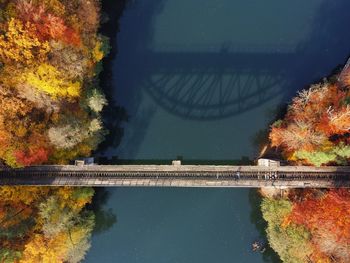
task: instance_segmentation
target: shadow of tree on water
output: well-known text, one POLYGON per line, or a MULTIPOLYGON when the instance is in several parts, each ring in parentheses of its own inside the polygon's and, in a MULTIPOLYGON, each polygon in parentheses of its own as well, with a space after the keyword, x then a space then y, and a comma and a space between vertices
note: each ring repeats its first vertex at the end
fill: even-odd
POLYGON ((110 53, 103 59, 102 66, 103 69, 99 76, 99 85, 103 91, 108 101, 109 105, 103 109, 102 116, 104 125, 108 133, 96 152, 99 152, 104 150, 111 146, 116 147, 119 145, 124 133, 122 126, 122 122, 128 121, 128 115, 125 109, 121 106, 117 105, 113 97, 113 91, 115 88, 115 84, 113 81, 113 76, 114 72, 113 68, 113 64, 116 58, 118 51, 117 40, 117 33, 119 30, 119 20, 123 13, 129 1, 130 0, 120 0, 116 1, 112 0, 103 0, 101 4, 102 13, 101 18, 102 23, 99 32, 103 35, 109 37, 110 53))
POLYGON ((93 234, 99 234, 106 231, 112 227, 116 222, 117 224, 117 218, 116 216, 111 209, 105 210, 104 207, 110 197, 110 192, 105 189, 107 188, 95 188, 95 194, 93 198, 92 203, 87 207, 90 209, 94 212, 95 216, 95 226, 93 232, 93 234))

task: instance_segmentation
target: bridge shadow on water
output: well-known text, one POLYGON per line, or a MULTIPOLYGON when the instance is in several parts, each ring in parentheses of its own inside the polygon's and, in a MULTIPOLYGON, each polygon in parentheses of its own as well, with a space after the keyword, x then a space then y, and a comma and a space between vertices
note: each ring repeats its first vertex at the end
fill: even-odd
MULTIPOLYGON (((299 89, 309 84, 310 80, 315 81, 326 75, 339 64, 344 61, 350 50, 350 36, 344 33, 349 22, 349 17, 346 12, 350 7, 350 3, 344 0, 335 2, 324 2, 319 9, 312 25, 311 36, 292 50, 284 52, 283 47, 272 46, 269 51, 259 51, 259 46, 254 50, 246 50, 240 51, 224 43, 218 50, 205 51, 192 47, 195 51, 179 51, 180 48, 170 47, 170 51, 166 51, 168 47, 158 52, 153 48, 155 20, 162 11, 165 0, 156 0, 145 3, 136 1, 130 4, 128 14, 123 17, 123 22, 128 24, 128 32, 123 31, 123 35, 119 39, 122 53, 118 54, 115 66, 116 73, 115 80, 118 84, 116 96, 123 97, 123 103, 130 111, 130 115, 134 116, 138 110, 147 110, 138 108, 141 104, 144 95, 140 91, 140 87, 154 99, 156 103, 169 112, 186 119, 207 120, 215 120, 236 115, 255 108, 278 96, 282 96, 286 100, 299 89), (133 5, 142 5, 138 7, 133 10, 133 5)), ((149 109, 147 114, 142 115, 151 118, 153 110, 149 109)))
POLYGON ((128 138, 125 144, 129 152, 137 152, 137 148, 143 141, 151 120, 159 107, 174 115, 186 120, 209 121, 232 117, 257 108, 278 97, 282 103, 288 102, 297 91, 321 79, 345 61, 350 52, 350 35, 345 33, 350 20, 347 12, 350 8, 350 2, 345 0, 335 2, 325 1, 321 3, 312 22, 310 35, 295 47, 287 48, 278 45, 267 47, 237 47, 229 43, 224 43, 214 48, 193 47, 189 50, 174 46, 163 47, 158 50, 154 45, 156 22, 167 1, 163 0, 151 1, 120 1, 124 4, 114 4, 110 2, 104 9, 111 18, 102 27, 102 32, 112 36, 112 53, 106 61, 102 77, 102 84, 111 103, 104 113, 105 122, 110 134, 100 150, 118 146, 124 134, 122 123, 131 120, 128 126, 128 138), (127 24, 121 33, 116 35, 120 23, 127 24), (115 6, 122 10, 115 16, 115 6), (128 11, 123 13, 123 6, 128 11), (153 102, 149 101, 149 96, 153 102))
MULTIPOLYGON (((288 73, 293 68, 298 66, 293 53, 291 54, 281 52, 273 53, 281 47, 273 47, 266 53, 255 50, 249 50, 237 51, 235 47, 223 43, 218 49, 198 51, 198 47, 192 47, 196 52, 180 51, 181 47, 177 47, 171 51, 157 51, 152 48, 154 36, 154 26, 156 17, 161 13, 164 1, 159 0, 148 3, 133 2, 143 6, 135 9, 136 15, 130 6, 128 14, 131 18, 123 16, 123 21, 129 25, 129 31, 123 33, 119 40, 120 48, 124 51, 118 55, 115 65, 115 80, 118 84, 116 96, 123 98, 122 104, 128 108, 131 116, 144 120, 151 117, 155 111, 154 106, 142 108, 142 102, 145 94, 141 92, 141 88, 154 99, 157 104, 167 111, 184 119, 206 120, 215 120, 240 114, 259 106, 283 93, 292 82, 288 73), (138 114, 142 114, 142 118, 138 118, 138 114)), ((140 128, 145 128, 141 120, 140 128)))
POLYGON ((169 112, 182 118, 207 121, 234 116, 259 106, 281 94, 281 88, 288 84, 287 72, 285 67, 281 67, 285 58, 292 57, 287 55, 257 54, 251 53, 241 54, 213 52, 214 53, 200 53, 190 54, 186 53, 149 55, 154 58, 150 63, 153 67, 147 65, 148 69, 152 68, 142 84, 146 92, 163 108, 169 112), (170 66, 166 67, 164 61, 171 61, 170 66), (249 64, 254 61, 253 65, 249 64))
POLYGON ((350 2, 345 0, 335 2, 325 1, 321 4, 312 22, 310 36, 295 47, 286 51, 284 47, 274 46, 267 50, 266 48, 242 49, 223 42, 218 49, 206 49, 192 47, 195 51, 179 50, 175 47, 166 47, 159 51, 153 49, 156 19, 163 11, 166 0, 147 1, 103 1, 104 9, 110 18, 102 27, 102 32, 111 36, 112 51, 105 63, 101 78, 103 87, 110 101, 110 106, 104 112, 106 126, 110 134, 100 150, 119 145, 124 133, 120 123, 133 119, 129 139, 133 145, 138 145, 142 142, 150 121, 159 106, 174 115, 187 120, 195 120, 210 121, 235 116, 256 108, 277 97, 282 97, 281 102, 288 102, 298 89, 303 88, 327 75, 345 60, 350 51, 350 35, 345 33, 350 20, 347 12, 350 8, 350 2), (127 24, 127 30, 118 35, 118 45, 116 31, 119 31, 118 20, 122 16, 121 22, 127 24), (143 104, 146 95, 151 96, 156 104, 143 104), (123 8, 128 9, 122 17, 123 8), (120 106, 115 106, 114 99, 120 106))

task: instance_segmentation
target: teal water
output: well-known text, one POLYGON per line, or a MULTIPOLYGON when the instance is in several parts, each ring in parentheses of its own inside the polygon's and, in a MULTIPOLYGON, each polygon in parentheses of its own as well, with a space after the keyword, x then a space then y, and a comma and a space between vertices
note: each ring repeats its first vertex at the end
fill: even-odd
POLYGON ((85 262, 162 262, 166 263, 180 262, 184 263, 201 262, 262 262, 261 255, 250 251, 250 244, 259 236, 251 219, 252 208, 247 195, 248 191, 244 189, 231 190, 223 189, 113 189, 106 207, 112 208, 117 215, 117 223, 107 232, 97 235, 93 238, 92 247, 85 262))
MULTIPOLYGON (((303 1, 255 0, 143 0, 130 1, 120 21, 120 31, 117 38, 118 53, 113 66, 113 94, 117 103, 126 109, 130 119, 125 124, 120 146, 107 149, 105 155, 134 160, 147 159, 173 159, 180 155, 186 160, 229 160, 256 156, 257 148, 254 138, 259 131, 267 128, 280 104, 289 101, 296 91, 329 74, 338 65, 345 61, 350 52, 350 35, 346 33, 349 19, 350 2, 343 0, 336 1, 316 0, 303 1)), ((255 223, 255 210, 251 192, 246 189, 108 189, 110 196, 104 207, 117 215, 118 220, 110 229, 93 237, 91 249, 85 262, 172 262, 224 262, 273 262, 268 258, 250 251, 250 243, 261 234, 255 223)))

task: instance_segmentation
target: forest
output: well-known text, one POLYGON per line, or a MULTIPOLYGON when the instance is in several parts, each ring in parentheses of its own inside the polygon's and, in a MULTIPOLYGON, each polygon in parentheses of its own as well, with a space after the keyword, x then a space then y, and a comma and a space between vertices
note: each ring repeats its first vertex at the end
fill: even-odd
POLYGON ((93 212, 84 208, 86 204, 91 202, 94 191, 92 188, 52 187, 25 187, 7 186, 0 188, 0 256, 1 262, 7 263, 20 262, 26 263, 51 262, 80 262, 84 257, 90 246, 90 237, 95 224, 95 216, 93 212))
POLYGON ((103 138, 105 133, 100 115, 103 107, 107 102, 99 87, 98 75, 101 68, 101 60, 108 52, 108 39, 98 34, 99 20, 99 1, 67 0, 16 0, 14 1, 1 1, 0 8, 0 60, 1 66, 0 81, 0 158, 7 166, 18 167, 46 163, 63 164, 78 157, 87 156, 96 148, 103 138))
MULTIPOLYGON (((99 0, 0 0, 0 164, 15 168, 39 164, 65 164, 79 157, 90 156, 107 134, 101 115, 107 101, 100 86, 99 79, 103 59, 109 52, 109 39, 99 33, 101 9, 99 0)), ((8 263, 17 262, 81 262, 90 246, 91 235, 96 223, 96 214, 89 208, 95 191, 91 188, 53 187, 0 187, 0 262, 8 263)), ((323 263, 347 263, 350 256, 350 192, 345 189, 300 190, 296 189, 272 196, 264 195, 261 205, 262 214, 267 223, 266 231, 269 244, 285 263, 314 262, 323 263)), ((289 106, 286 115, 272 125, 269 136, 271 144, 289 163, 297 165, 346 165, 350 161, 350 70, 345 70, 342 75, 334 75, 298 93, 289 106)))
MULTIPOLYGON (((311 189, 296 189, 287 191, 282 195, 278 194, 273 196, 265 195, 261 205, 262 214, 268 224, 266 232, 270 246, 277 252, 283 262, 294 263, 314 262, 319 263, 349 263, 350 253, 350 191, 346 189, 334 189, 321 190, 311 189)), ((318 166, 327 165, 348 165, 350 156, 350 71, 346 68, 342 73, 330 77, 300 92, 292 101, 283 120, 276 121, 272 126, 269 136, 271 144, 291 163, 297 165, 301 164, 318 166)))
POLYGON ((341 75, 336 75, 329 78, 325 78, 322 82, 312 85, 307 89, 301 91, 292 101, 283 120, 276 121, 272 126, 269 137, 271 142, 271 146, 276 147, 282 152, 284 158, 290 162, 296 164, 313 165, 317 166, 326 165, 347 165, 350 157, 350 148, 349 144, 350 140, 350 72, 347 68, 341 75))
MULTIPOLYGON (((100 22, 100 1, 94 0, 0 0, 0 165, 6 165, 14 168, 40 164, 65 164, 76 158, 89 156, 106 135, 101 118, 101 112, 107 101, 99 86, 99 74, 102 69, 102 60, 109 52, 109 39, 98 33, 100 22)), ((95 224, 95 214, 85 206, 91 202, 94 192, 93 188, 49 187, 0 187, 0 261, 8 263, 17 262, 80 262, 89 248, 91 234, 95 224)))
POLYGON ((290 263, 334 263, 345 263, 349 262, 350 254, 350 192, 346 189, 325 189, 321 190, 311 189, 295 189, 289 191, 282 196, 264 196, 261 206, 263 217, 268 223, 266 231, 269 244, 278 254, 283 262, 290 263))

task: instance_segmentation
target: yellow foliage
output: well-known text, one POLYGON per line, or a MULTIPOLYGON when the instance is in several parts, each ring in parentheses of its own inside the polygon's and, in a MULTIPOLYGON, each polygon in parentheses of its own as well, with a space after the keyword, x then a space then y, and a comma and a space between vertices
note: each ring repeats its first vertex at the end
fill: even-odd
POLYGON ((11 18, 7 25, 7 31, 2 35, 0 35, 0 59, 6 62, 17 62, 26 64, 30 64, 36 61, 42 61, 46 56, 50 49, 49 45, 47 41, 43 42, 39 41, 35 34, 35 27, 28 22, 24 24, 18 19, 11 18))
POLYGON ((19 168, 20 167, 17 163, 17 161, 14 155, 14 151, 13 147, 10 147, 6 149, 1 157, 5 162, 5 163, 11 167, 15 168, 19 168))
POLYGON ((297 161, 298 160, 296 156, 295 152, 290 153, 286 154, 285 155, 286 159, 290 161, 297 161))
POLYGON ((73 187, 59 187, 57 190, 56 194, 60 202, 60 206, 63 210, 64 207, 68 207, 74 211, 77 212, 81 210, 84 206, 92 201, 92 196, 91 196, 84 198, 77 198, 73 193, 77 190, 73 187))
POLYGON ((0 194, 2 201, 11 202, 21 202, 27 205, 29 205, 36 201, 47 194, 49 192, 49 188, 47 187, 35 187, 27 186, 29 187, 11 186, 3 186, 1 187, 0 188, 0 194))
MULTIPOLYGON (((80 156, 91 155, 93 137, 85 138, 72 150, 57 150, 50 146, 47 131, 48 127, 59 125, 62 120, 74 123, 75 118, 79 123, 88 125, 91 121, 89 111, 83 107, 85 96, 80 98, 83 81, 94 81, 94 68, 104 55, 103 41, 96 34, 99 16, 99 1, 70 0, 0 0, 0 122, 0 160, 13 167, 17 167, 23 163, 35 163, 36 153, 42 151, 49 155, 51 163, 62 163, 80 156), (60 36, 55 41, 47 41, 55 34, 60 36), (74 118, 68 118, 71 114, 74 118)), ((94 218, 92 213, 83 209, 91 201, 93 192, 90 188, 82 189, 67 187, 35 187, 5 186, 0 188, 0 220, 4 219, 1 228, 11 234, 0 239, 0 250, 5 247, 20 252, 15 262, 36 263, 77 262, 88 249, 94 218), (45 207, 49 198, 56 201, 51 207, 45 207)))
POLYGON ((38 90, 45 92, 54 98, 61 97, 70 97, 68 98, 78 97, 80 94, 81 83, 77 82, 72 82, 65 79, 63 75, 59 70, 52 66, 47 63, 42 64, 33 71, 30 71, 25 74, 24 81, 38 90))
POLYGON ((66 255, 68 251, 67 242, 67 234, 61 232, 60 234, 51 239, 45 239, 44 235, 35 234, 33 238, 26 244, 20 263, 60 263, 65 261, 66 255))
POLYGON ((52 238, 46 238, 42 235, 36 233, 33 238, 26 244, 23 252, 22 257, 19 263, 60 263, 67 262, 66 260, 69 252, 72 249, 84 239, 89 231, 81 227, 74 227, 68 232, 64 231, 59 233, 52 238))
POLYGON ((101 49, 102 45, 101 41, 97 41, 95 46, 93 50, 92 51, 92 55, 95 62, 97 62, 101 61, 104 56, 104 54, 102 50, 101 49))

